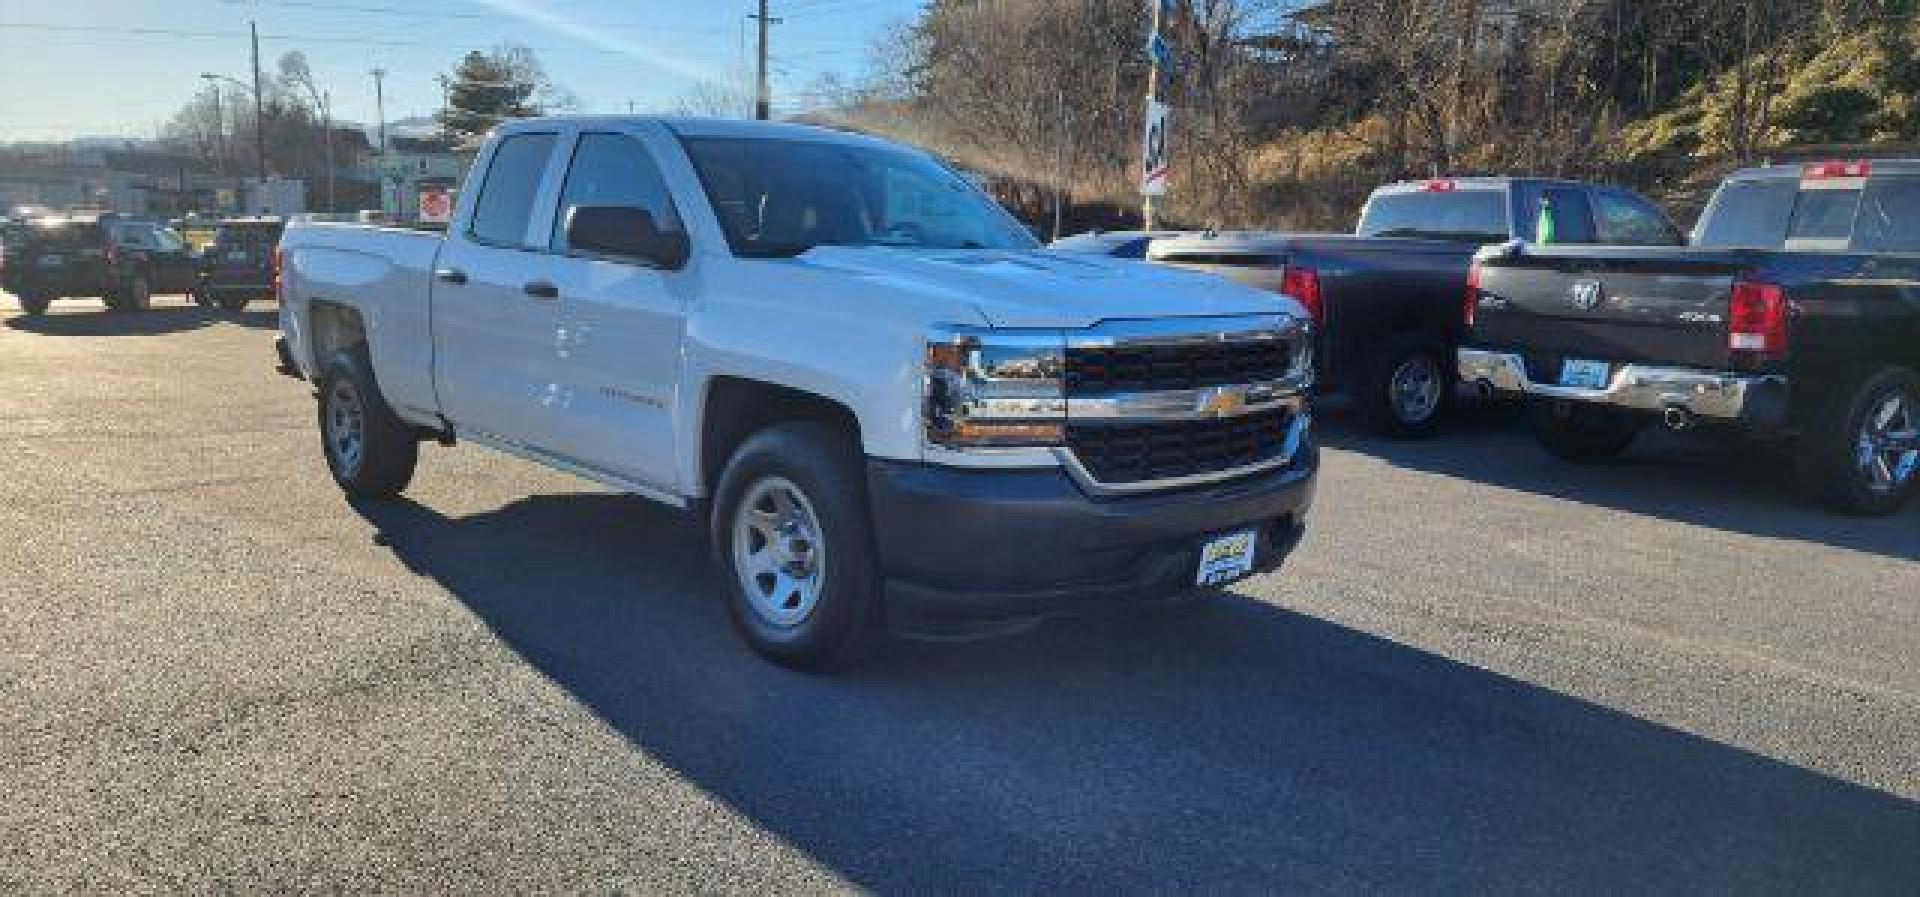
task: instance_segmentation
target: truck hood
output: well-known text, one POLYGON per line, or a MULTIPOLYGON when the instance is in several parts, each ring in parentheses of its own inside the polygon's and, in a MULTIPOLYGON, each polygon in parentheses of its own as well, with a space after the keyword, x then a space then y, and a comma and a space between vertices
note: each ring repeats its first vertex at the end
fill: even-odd
POLYGON ((1105 320, 1277 313, 1305 314, 1291 299, 1217 278, 1140 262, 1092 257, 1075 257, 1036 251, 944 250, 822 246, 814 248, 792 260, 821 274, 854 278, 922 296, 936 295, 969 305, 992 327, 1083 328, 1105 320))

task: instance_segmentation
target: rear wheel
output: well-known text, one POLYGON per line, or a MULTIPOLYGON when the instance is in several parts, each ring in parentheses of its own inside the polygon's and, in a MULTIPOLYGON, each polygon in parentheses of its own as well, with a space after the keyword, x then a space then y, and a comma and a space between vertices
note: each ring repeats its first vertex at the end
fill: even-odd
POLYGON ((238 312, 244 310, 249 303, 249 299, 243 295, 233 295, 220 298, 217 303, 220 309, 230 312, 238 312))
POLYGON ((1557 458, 1577 463, 1600 463, 1618 458, 1632 445, 1645 424, 1630 414, 1614 408, 1569 402, 1546 404, 1535 410, 1535 436, 1542 447, 1557 458))
POLYGON ((137 276, 122 287, 106 296, 104 300, 109 310, 122 312, 133 311, 144 311, 151 308, 152 299, 151 286, 148 280, 142 276, 137 276))
POLYGON ((1362 381, 1361 408, 1369 428, 1380 435, 1398 438, 1416 438, 1432 435, 1439 427, 1450 404, 1456 376, 1446 349, 1421 338, 1409 336, 1392 339, 1379 348, 1362 381))
POLYGON ((355 497, 388 498, 398 495, 409 485, 417 464, 418 441, 413 432, 394 414, 379 391, 363 350, 345 350, 334 355, 319 383, 318 419, 323 451, 333 477, 342 490, 355 497))
POLYGON ((727 610, 736 630, 756 652, 780 665, 807 671, 829 671, 857 662, 878 643, 884 631, 883 610, 858 448, 849 437, 823 422, 797 422, 773 426, 748 438, 734 454, 719 482, 710 527, 717 565, 726 572, 727 610))
POLYGON ((1802 483, 1815 498, 1839 512, 1878 516, 1895 512, 1920 491, 1920 375, 1903 367, 1887 366, 1860 373, 1846 381, 1835 400, 1830 402, 1801 441, 1799 467, 1802 483))
POLYGON ((17 297, 23 312, 29 316, 39 316, 45 314, 53 298, 50 294, 36 292, 23 293, 17 297))

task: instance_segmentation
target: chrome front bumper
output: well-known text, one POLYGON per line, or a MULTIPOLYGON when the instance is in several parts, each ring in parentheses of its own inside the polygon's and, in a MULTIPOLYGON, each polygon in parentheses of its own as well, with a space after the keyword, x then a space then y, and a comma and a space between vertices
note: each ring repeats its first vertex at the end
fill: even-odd
POLYGON ((1463 348, 1457 353, 1460 381, 1502 391, 1554 399, 1601 404, 1654 413, 1680 409, 1698 417, 1770 428, 1784 423, 1789 383, 1785 376, 1738 374, 1695 369, 1637 364, 1615 365, 1609 383, 1603 388, 1573 387, 1534 382, 1529 376, 1524 358, 1514 353, 1463 348))

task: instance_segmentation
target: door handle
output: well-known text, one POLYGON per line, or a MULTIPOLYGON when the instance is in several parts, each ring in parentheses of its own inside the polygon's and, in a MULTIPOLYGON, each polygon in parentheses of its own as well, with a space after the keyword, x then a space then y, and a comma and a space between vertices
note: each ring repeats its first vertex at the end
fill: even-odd
POLYGON ((556 299, 559 295, 559 288, 551 283, 543 281, 535 281, 523 284, 523 292, 530 297, 541 299, 556 299))
POLYGON ((442 268, 434 271, 434 276, 442 282, 454 285, 464 285, 468 283, 468 276, 464 271, 453 268, 442 268))

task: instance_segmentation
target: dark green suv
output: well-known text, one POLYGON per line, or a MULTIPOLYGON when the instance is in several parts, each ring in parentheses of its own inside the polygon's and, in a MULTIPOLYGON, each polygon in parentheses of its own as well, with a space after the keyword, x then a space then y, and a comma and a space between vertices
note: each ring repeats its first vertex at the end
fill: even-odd
POLYGON ((0 287, 16 296, 28 315, 43 314, 52 300, 66 298, 101 298, 110 310, 131 311, 148 309, 155 293, 185 293, 196 280, 195 262, 185 242, 175 232, 150 222, 104 213, 39 218, 8 226, 0 238, 4 253, 0 258, 0 287))

